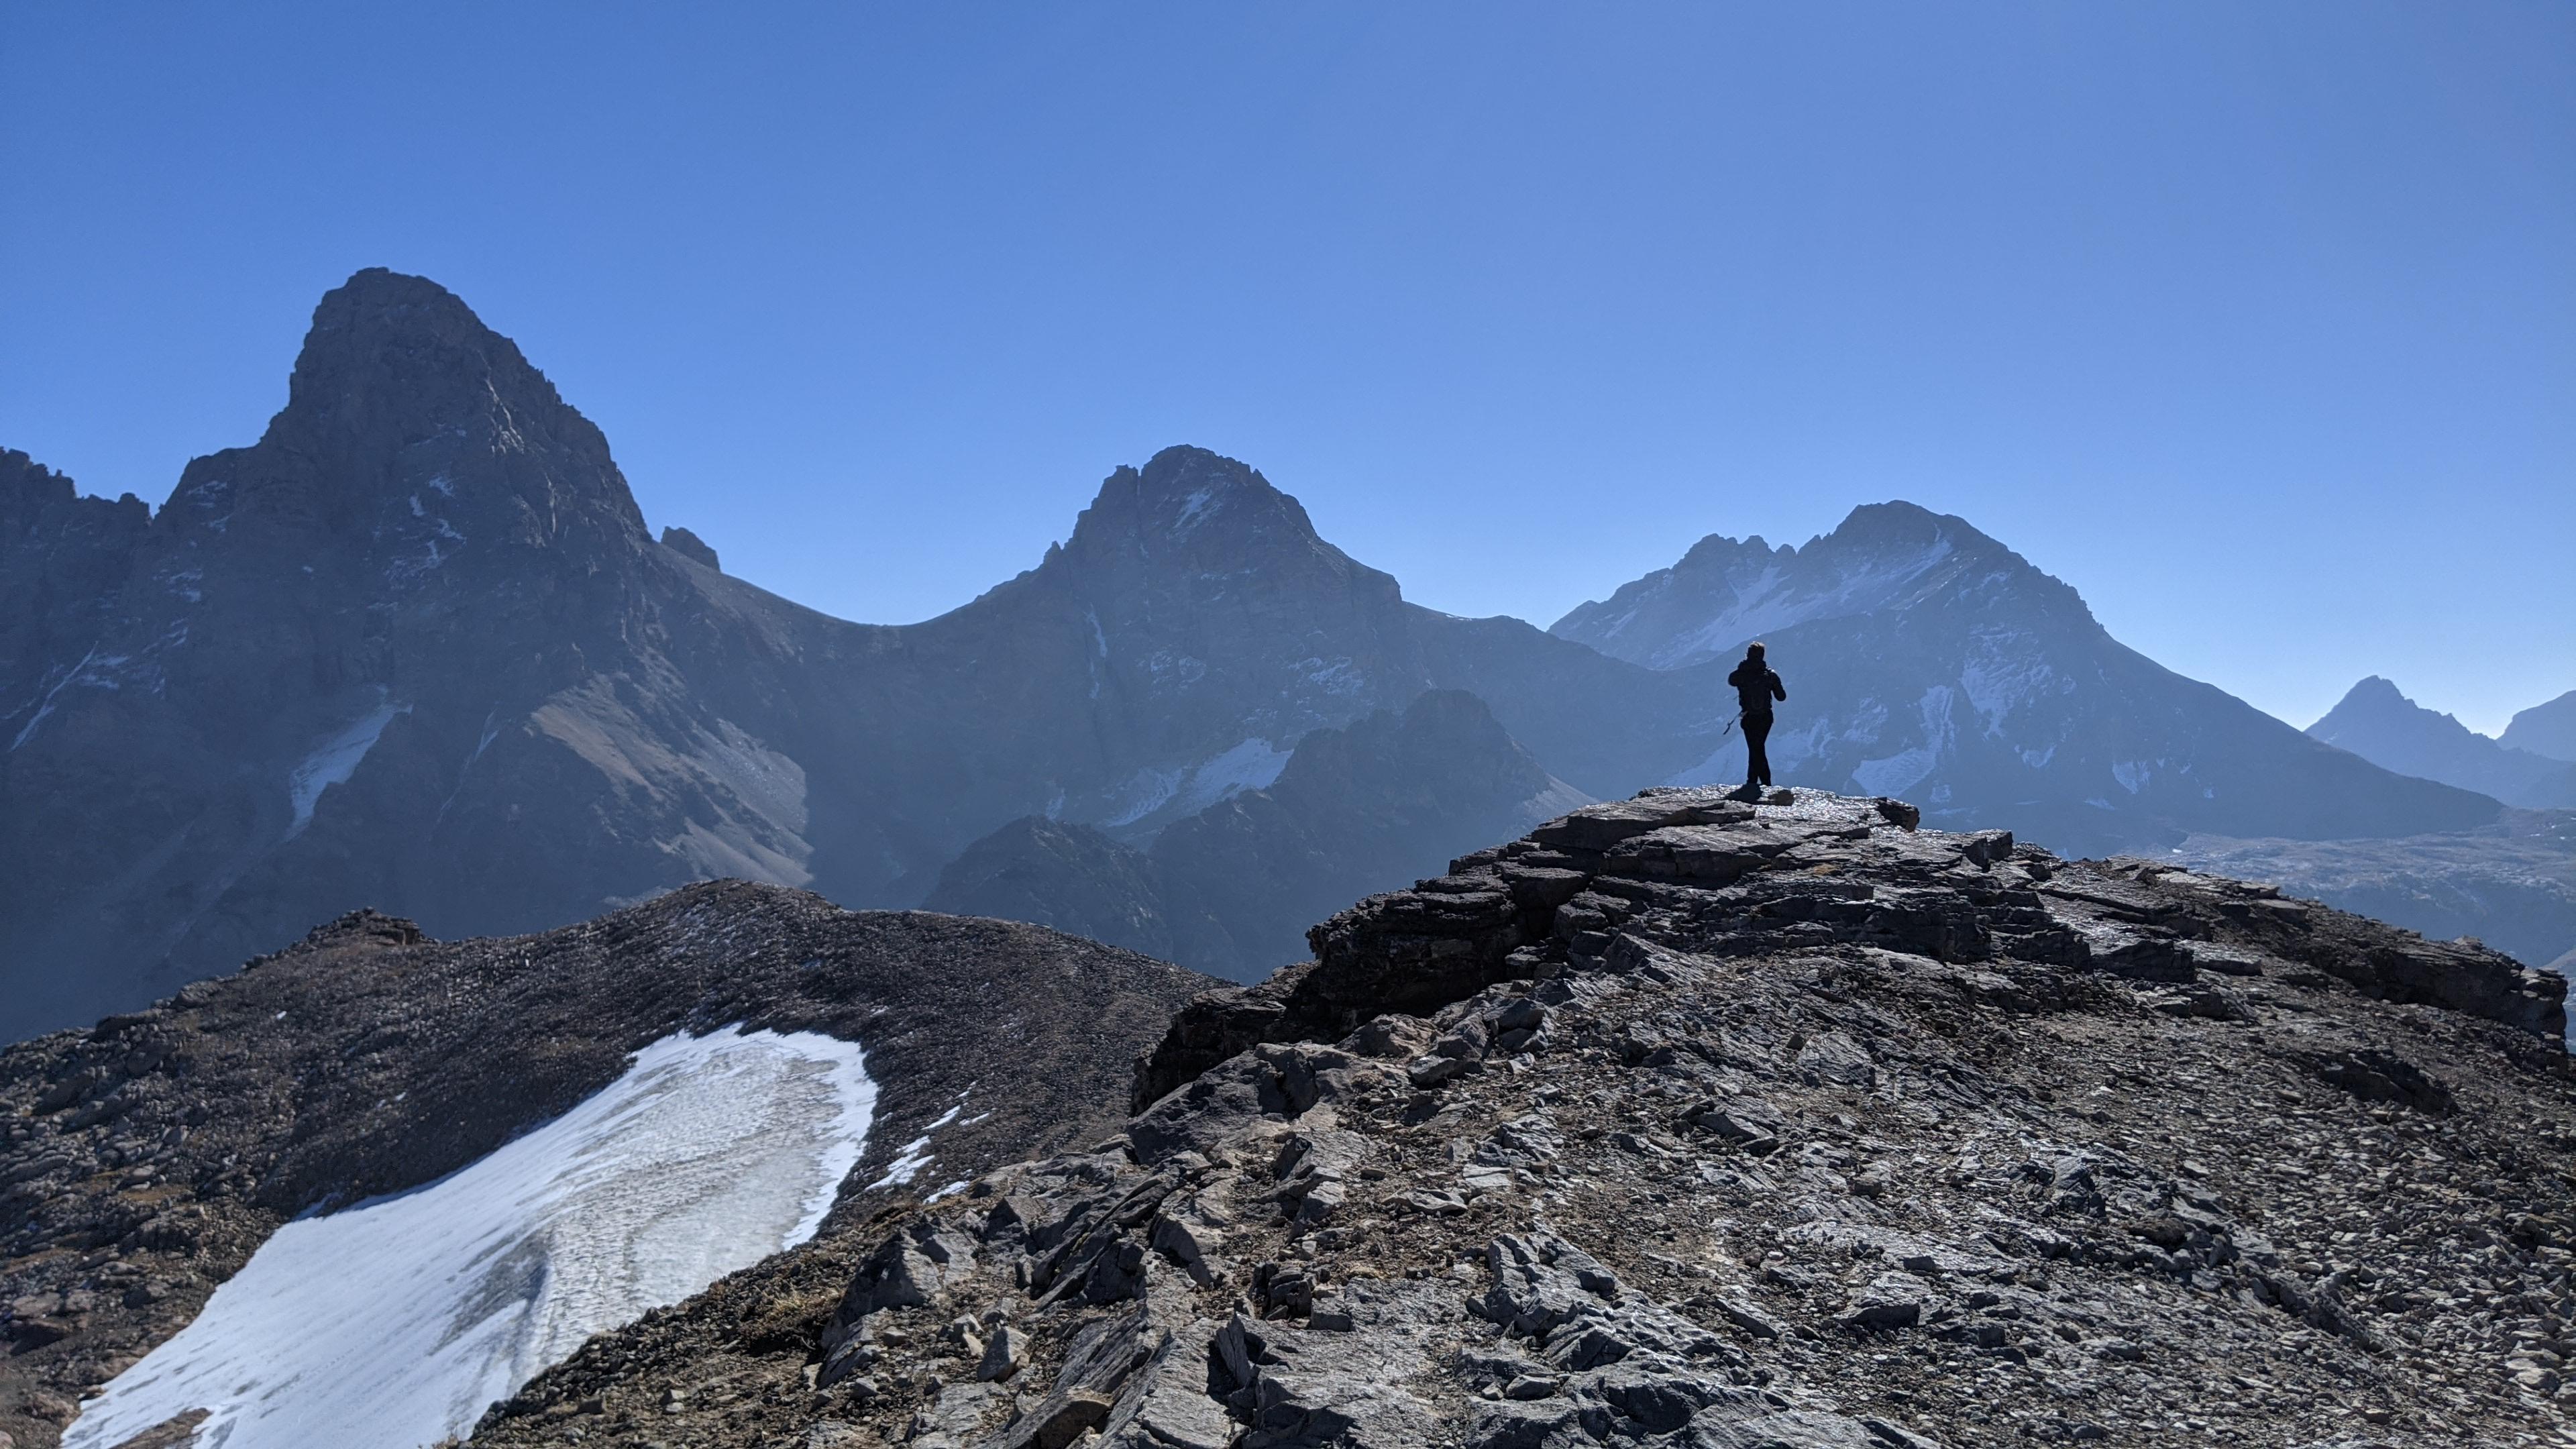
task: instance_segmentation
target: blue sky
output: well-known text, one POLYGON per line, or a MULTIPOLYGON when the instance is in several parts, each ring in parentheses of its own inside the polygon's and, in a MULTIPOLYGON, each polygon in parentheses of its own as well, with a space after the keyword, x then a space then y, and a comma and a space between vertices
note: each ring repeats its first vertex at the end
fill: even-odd
POLYGON ((841 616, 895 622, 941 612, 1038 559, 1111 467, 1185 440, 1245 458, 1306 503, 1326 535, 1439 609, 1549 619, 1719 532, 1803 541, 1859 503, 1897 496, 1962 515, 2076 586, 2126 643, 2303 725, 2368 672, 2488 730, 2576 677, 2576 6, 2335 4, 929 6, 5 6, 0 12, 0 440, 100 491, 165 497, 185 458, 257 436, 319 293, 367 264, 426 273, 461 293, 605 427, 651 521, 693 527, 744 577, 841 616))

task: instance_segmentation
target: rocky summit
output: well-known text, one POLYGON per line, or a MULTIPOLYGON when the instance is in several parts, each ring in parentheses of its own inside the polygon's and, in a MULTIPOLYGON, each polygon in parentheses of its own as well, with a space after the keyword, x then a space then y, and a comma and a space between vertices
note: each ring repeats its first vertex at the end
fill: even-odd
POLYGON ((2042 1443, 2436 1446, 2576 1440, 2563 1359, 2575 1351, 2576 1091, 2562 1046, 2564 984, 2470 943, 2439 943, 2251 885, 2146 860, 2065 861, 1998 832, 1935 833, 1896 800, 1666 789, 1579 810, 1314 927, 1311 960, 1263 984, 1196 997, 1137 1065, 1135 1115, 1094 1145, 998 1166, 940 1200, 889 1204, 807 1250, 593 1342, 484 1418, 473 1443, 1032 1449, 1635 1445, 1863 1449, 2042 1443))

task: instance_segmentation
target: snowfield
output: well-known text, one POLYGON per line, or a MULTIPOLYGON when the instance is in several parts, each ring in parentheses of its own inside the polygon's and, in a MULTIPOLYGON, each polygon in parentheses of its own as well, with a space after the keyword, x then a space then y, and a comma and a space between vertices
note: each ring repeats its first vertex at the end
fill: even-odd
POLYGON ((622 1078, 560 1117, 433 1184, 283 1226, 183 1331, 109 1383, 65 1433, 65 1449, 104 1449, 193 1409, 209 1413, 193 1442, 203 1449, 407 1449, 466 1434, 484 1411, 599 1332, 623 1324, 813 1235, 864 1147, 876 1094, 858 1045, 811 1033, 783 1034, 726 1029, 701 1037, 671 1036, 642 1050, 622 1078))

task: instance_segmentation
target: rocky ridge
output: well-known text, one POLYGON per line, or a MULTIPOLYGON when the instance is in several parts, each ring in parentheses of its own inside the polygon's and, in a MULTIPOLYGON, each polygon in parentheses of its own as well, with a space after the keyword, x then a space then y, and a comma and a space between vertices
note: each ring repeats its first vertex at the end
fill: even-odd
POLYGON ((2571 690, 2541 704, 2518 712, 2498 737, 2500 744, 2553 759, 2576 762, 2576 690, 2571 690))
POLYGON ((1138 1066, 1138 1114, 1097 1147, 998 1168, 941 1202, 889 1206, 792 1271, 758 1269, 675 1311, 602 1338, 484 1419, 475 1443, 868 1446, 1758 1446, 1891 1449, 2056 1442, 2342 1446, 2576 1441, 2561 1360, 2575 1350, 2576 1092, 2562 1047, 2564 984, 2469 944, 2437 943, 2249 885, 2145 860, 2063 861, 1998 833, 1917 832, 1910 806, 1797 793, 1759 804, 1710 791, 1658 791, 1577 812, 1315 927, 1314 961, 1264 985, 1197 998, 1138 1066))
POLYGON ((2509 805, 2531 809, 2576 808, 2576 764, 2516 748, 2472 731, 2454 717, 2417 704, 2390 681, 2373 675, 2356 683, 2331 711, 2308 727, 2307 734, 2401 774, 2436 780, 2489 795, 2509 805))
POLYGON ((690 887, 593 922, 532 937, 437 943, 400 918, 356 912, 230 977, 193 984, 158 1006, 0 1050, 0 1432, 21 1449, 50 1447, 81 1398, 185 1324, 278 1226, 300 1213, 414 1187, 461 1168, 617 1079, 633 1051, 673 1033, 726 1027, 819 1032, 863 1044, 877 1091, 873 1126, 832 1221, 862 1218, 878 1203, 970 1177, 1028 1153, 1084 1145, 1117 1124, 1133 1053, 1160 1033, 1170 1008, 1208 980, 1130 953, 1031 926, 920 913, 852 913, 782 887, 722 882, 690 887))

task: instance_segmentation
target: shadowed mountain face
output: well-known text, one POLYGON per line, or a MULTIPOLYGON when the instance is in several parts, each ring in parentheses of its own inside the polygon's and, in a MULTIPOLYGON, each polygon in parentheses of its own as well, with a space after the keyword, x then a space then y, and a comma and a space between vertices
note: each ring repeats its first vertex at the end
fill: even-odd
POLYGON ((603 438, 517 351, 432 282, 370 270, 325 297, 294 372, 289 401, 257 444, 195 461, 162 511, 91 499, 16 453, 0 463, 0 871, 0 1036, 98 1015, 295 938, 304 924, 364 902, 411 916, 442 936, 541 929, 710 875, 804 885, 851 904, 911 904, 965 845, 1015 817, 1039 813, 1141 835, 1276 778, 1296 740, 1451 683, 1482 687, 1506 723, 1553 742, 1598 791, 1634 788, 1706 751, 1690 735, 1686 690, 1508 620, 1466 622, 1404 604, 1394 581, 1318 539, 1299 505, 1242 464, 1184 447, 1118 472, 1039 566, 944 617, 899 629, 837 622, 722 575, 692 536, 654 543, 603 438))
POLYGON ((2499 744, 2556 760, 2576 762, 2576 689, 2544 703, 2517 713, 2499 738, 2499 744))
MULTIPOLYGON (((2330 838, 2470 828, 2496 819, 2497 802, 2430 782, 2405 780, 2318 742, 2214 688, 2171 673, 2109 637, 2073 590, 1959 519, 1896 502, 1859 508, 1834 532, 1798 548, 1707 538, 1677 563, 1568 614, 1551 631, 1628 660, 1678 672, 1721 671, 1758 637, 1789 688, 1768 748, 1780 782, 1909 798, 1947 828, 2007 823, 2057 848, 2086 853, 2173 843, 2186 831, 2330 838)), ((1733 740, 1677 779, 1695 784, 1742 777, 1743 751, 1733 740)))
MULTIPOLYGON (((1661 669, 1508 619, 1465 620, 1404 603, 1395 581, 1319 539, 1300 505, 1243 464, 1189 447, 1117 471, 1039 565, 941 618, 895 629, 833 621, 718 572, 712 550, 680 530, 655 543, 602 437, 509 342, 434 283, 376 269, 323 298, 282 409, 257 443, 196 460, 161 511, 85 498, 19 454, 0 456, 0 963, 0 1037, 127 1007, 295 938, 310 921, 373 904, 449 937, 544 929, 712 875, 804 886, 850 906, 914 904, 967 845, 1028 815, 1095 827, 1132 844, 1279 778, 1296 741, 1446 689, 1472 692, 1543 772, 1593 797, 1730 772, 1723 657, 1661 669)), ((1958 522, 1895 506, 1857 513, 1834 548, 1764 551, 1781 568, 1830 557, 1839 573, 1762 596, 1806 600, 1800 622, 1763 615, 1793 695, 1772 745, 1784 777, 1916 790, 1941 820, 2006 818, 2063 847, 2152 840, 2185 828, 2287 837, 2454 829, 2492 816, 2492 802, 2377 771, 2117 647, 2065 589, 1958 522)), ((1393 795, 1351 795, 1347 809, 1396 808, 1393 795)))
POLYGON ((1097 830, 1036 818, 1015 821, 967 849, 945 872, 926 903, 930 909, 1051 925, 1245 982, 1306 957, 1306 929, 1340 902, 1437 872, 1455 855, 1588 802, 1588 797, 1553 777, 1504 732, 1481 701, 1460 691, 1432 691, 1401 713, 1379 712, 1341 729, 1310 732, 1268 788, 1234 795, 1162 830, 1147 849, 1125 849, 1097 830))
POLYGON ((2398 773, 2434 780, 2487 794, 2511 805, 2535 809, 2576 807, 2576 765, 2505 745, 2468 729, 2452 716, 2419 706, 2388 680, 2374 676, 2358 682, 2334 709, 2308 728, 2308 734, 2398 773))

